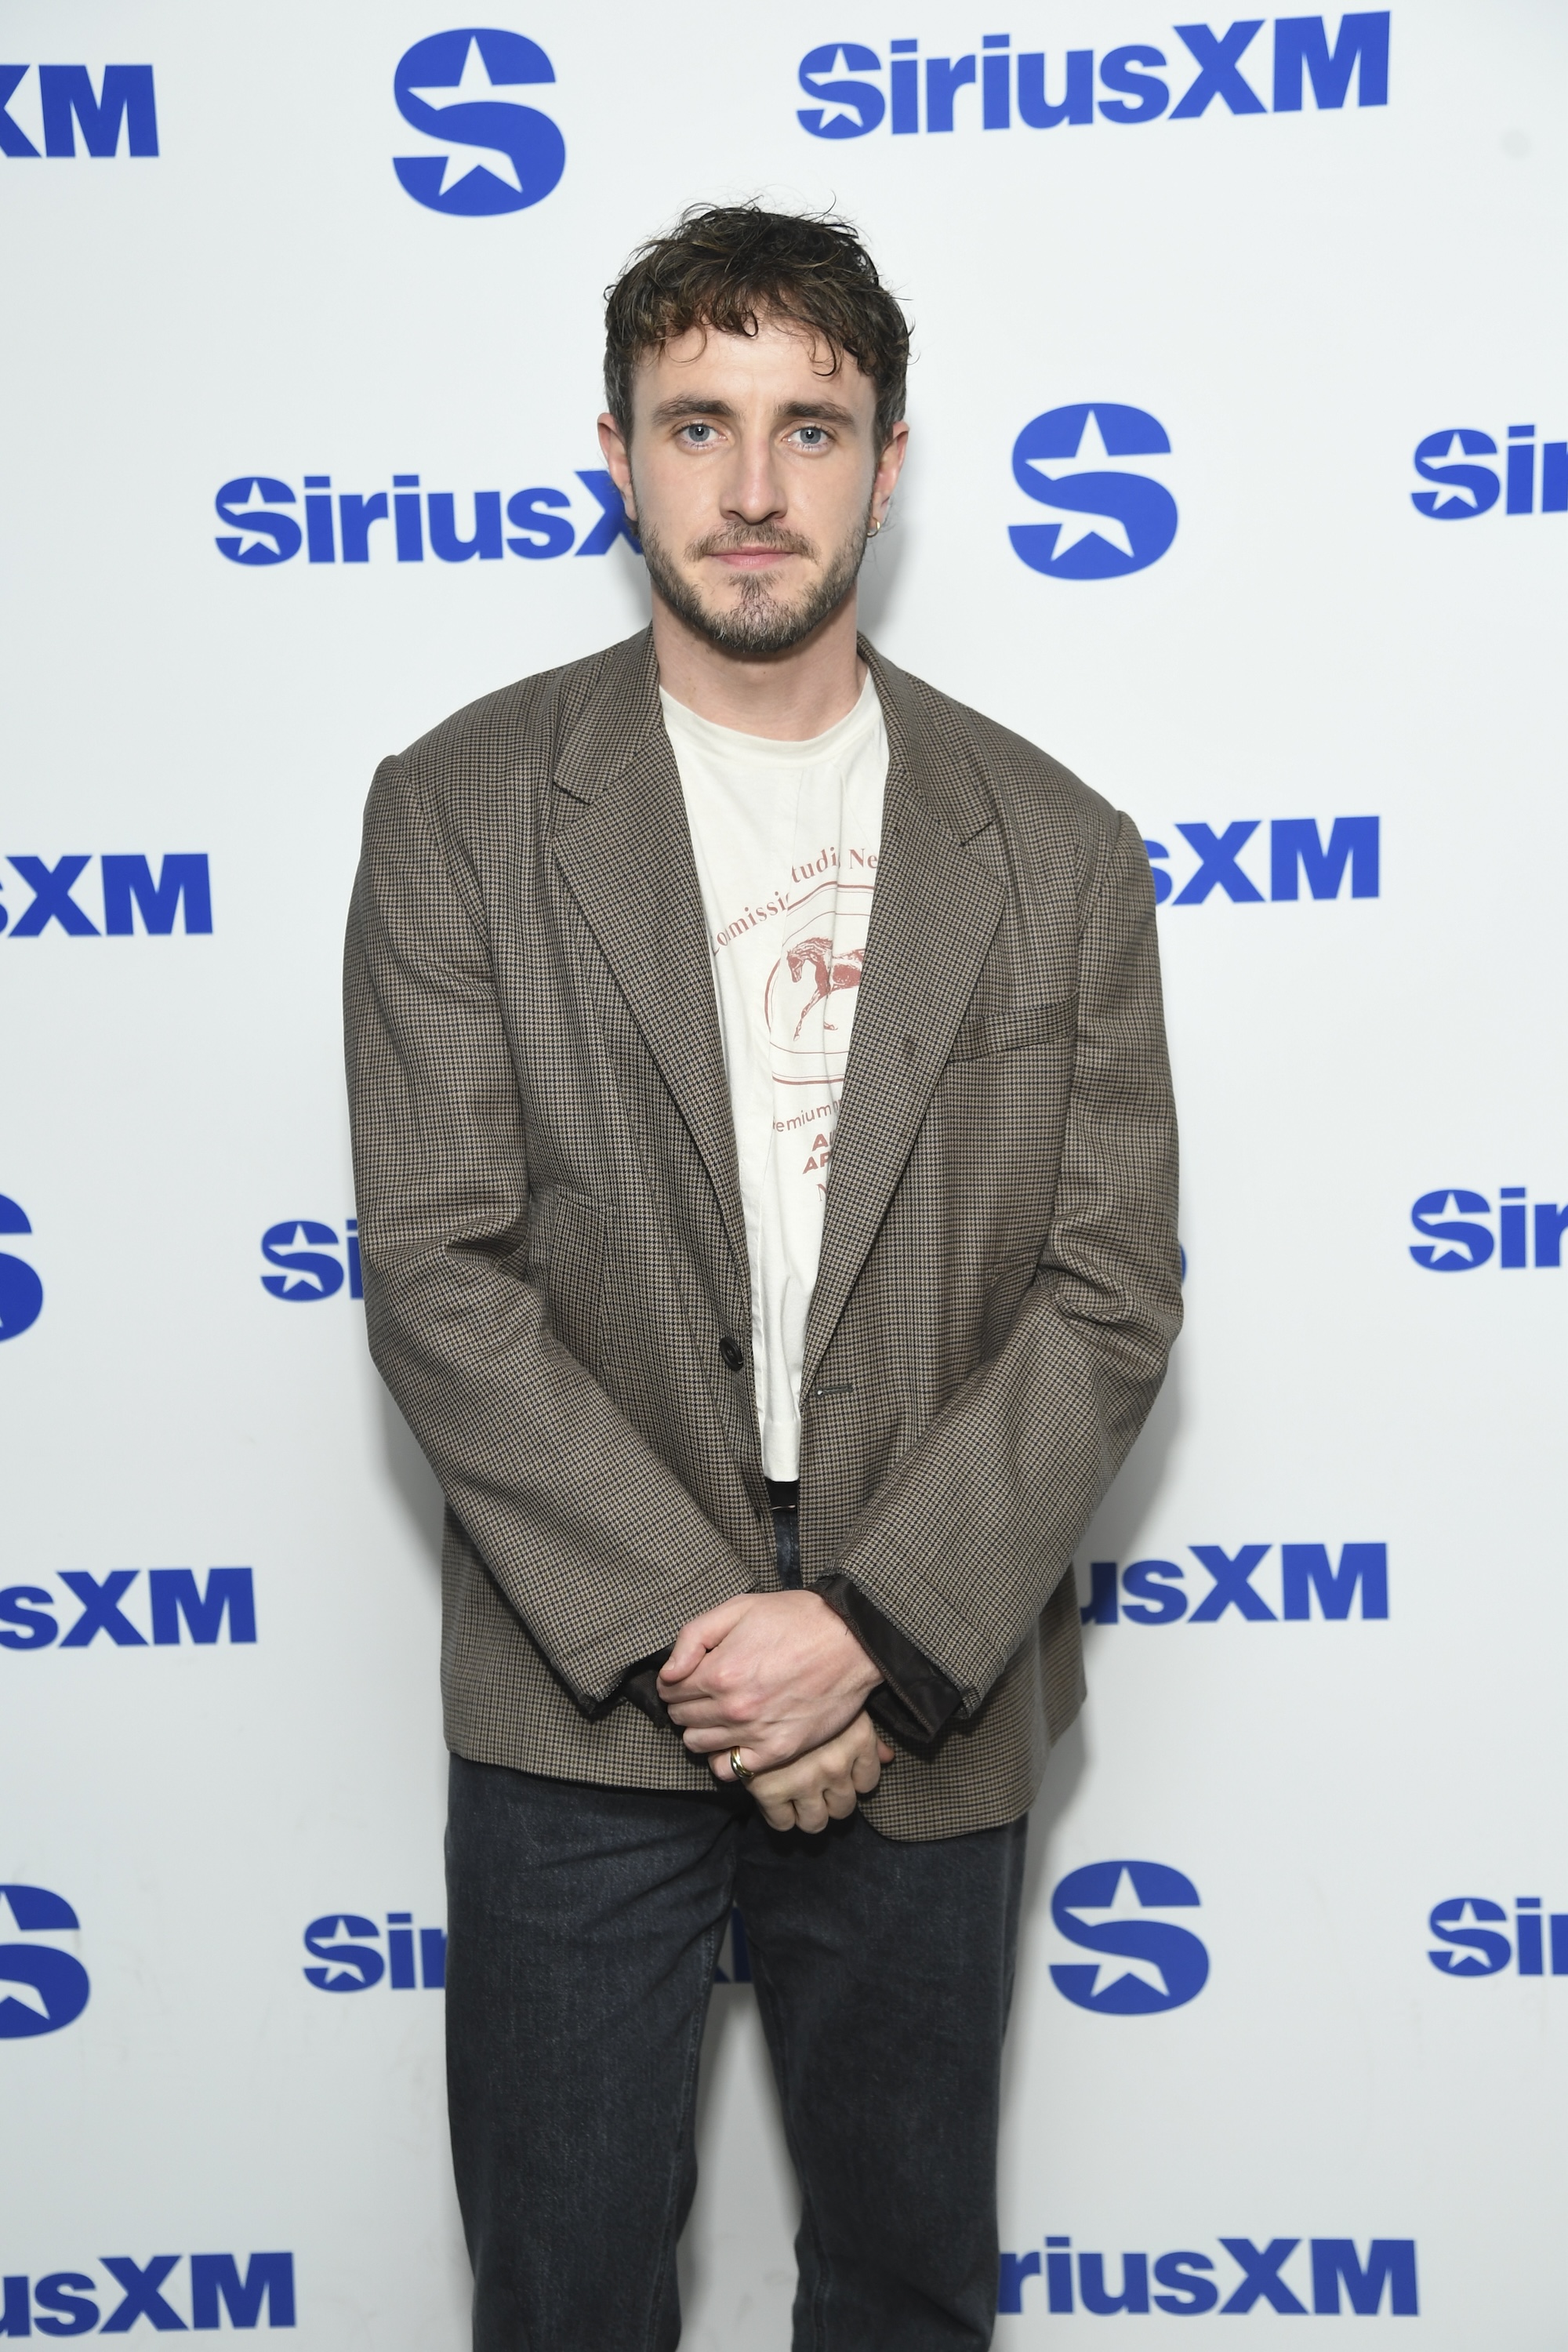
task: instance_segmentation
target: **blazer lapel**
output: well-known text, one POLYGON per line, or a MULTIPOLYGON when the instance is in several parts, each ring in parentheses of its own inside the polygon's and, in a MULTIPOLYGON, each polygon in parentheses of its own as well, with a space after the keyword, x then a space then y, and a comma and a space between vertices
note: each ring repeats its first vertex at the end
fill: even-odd
POLYGON ((650 632, 611 651, 591 707, 570 736, 556 766, 556 787, 588 804, 556 834, 555 856, 694 1139, 714 1188, 742 1277, 747 1266, 745 1226, 740 1192, 732 1114, 719 1025, 710 948, 679 774, 660 715, 650 632))
POLYGON ((862 642, 883 706, 890 743, 880 856, 827 1187, 819 1266, 805 1335, 802 1392, 809 1388, 888 1206, 970 1001, 1005 904, 1005 882, 961 845, 991 822, 991 810, 976 781, 921 740, 908 680, 862 642))

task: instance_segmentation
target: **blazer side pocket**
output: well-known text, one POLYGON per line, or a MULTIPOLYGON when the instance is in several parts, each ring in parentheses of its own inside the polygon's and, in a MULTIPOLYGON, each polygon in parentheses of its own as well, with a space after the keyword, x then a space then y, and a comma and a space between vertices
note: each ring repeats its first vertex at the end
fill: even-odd
POLYGON ((972 1016, 960 1026, 949 1058, 953 1061, 975 1060, 1042 1044, 1071 1045, 1077 1037, 1077 998, 1073 997, 972 1016))

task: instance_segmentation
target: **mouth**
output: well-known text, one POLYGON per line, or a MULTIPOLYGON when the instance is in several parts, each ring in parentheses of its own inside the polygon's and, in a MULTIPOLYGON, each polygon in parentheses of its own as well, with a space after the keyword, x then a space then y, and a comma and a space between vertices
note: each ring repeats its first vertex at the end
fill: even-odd
POLYGON ((796 551, 763 545, 727 550, 714 551, 710 559, 736 573, 756 573, 773 570, 794 559, 796 551))

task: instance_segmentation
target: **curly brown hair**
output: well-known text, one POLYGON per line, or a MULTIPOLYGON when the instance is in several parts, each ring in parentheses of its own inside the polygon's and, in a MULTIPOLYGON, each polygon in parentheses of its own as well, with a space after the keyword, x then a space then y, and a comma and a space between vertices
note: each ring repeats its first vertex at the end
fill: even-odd
POLYGON ((643 244, 606 295, 605 404, 624 434, 629 435, 634 373, 638 360, 698 326, 724 333, 754 335, 768 319, 793 321, 821 338, 833 354, 832 374, 847 352, 876 387, 879 447, 885 447, 903 413, 910 346, 910 325, 850 224, 833 214, 792 215, 751 204, 689 208, 673 232, 643 244))

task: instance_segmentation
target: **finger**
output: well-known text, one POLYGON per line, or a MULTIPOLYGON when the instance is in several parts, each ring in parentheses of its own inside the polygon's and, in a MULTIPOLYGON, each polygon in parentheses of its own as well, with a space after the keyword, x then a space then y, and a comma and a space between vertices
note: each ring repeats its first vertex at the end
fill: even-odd
POLYGON ((721 1688, 722 1678, 714 1672, 715 1649, 704 1650, 695 1663, 667 1686, 661 1674, 660 1687, 667 1699, 679 1698, 685 1704, 705 1703, 710 1706, 721 1702, 721 1688))
POLYGON ((695 1726, 682 1732, 683 1741, 690 1754, 706 1755, 738 1747, 745 1750, 748 1761, 755 1758, 754 1770, 776 1769, 785 1759, 773 1752, 750 1731, 743 1727, 727 1725, 715 1727, 695 1726))
POLYGON ((734 1709, 711 1697, 684 1695, 679 1693, 667 1702, 671 1719, 681 1727, 723 1730, 730 1729, 734 1722, 734 1709))
POLYGON ((873 1755, 862 1753, 855 1759, 849 1771, 854 1790, 861 1795, 870 1794, 879 1783, 881 1768, 879 1760, 873 1755))
POLYGON ((834 1819, 846 1819, 857 1810, 858 1799, 855 1787, 843 1782, 836 1781, 827 1785, 822 1791, 823 1801, 829 1815, 834 1819))
POLYGON ((895 1759, 895 1750, 886 1742, 879 1739, 877 1743, 877 1751, 880 1763, 885 1766, 890 1764, 895 1759))
POLYGON ((787 1831, 796 1826, 795 1811, 793 1801, 787 1799, 776 1799, 770 1801, 759 1800, 759 1807, 768 1826, 777 1831, 787 1831))
POLYGON ((809 1834, 818 1834, 826 1828, 830 1815, 821 1791, 801 1793, 795 1799, 794 1807, 797 1825, 809 1834))
POLYGON ((731 1632, 750 1605, 751 1596, 742 1596, 700 1615, 682 1627, 668 1658, 658 1677, 661 1685, 667 1681, 673 1684, 684 1679, 709 1652, 731 1632))

